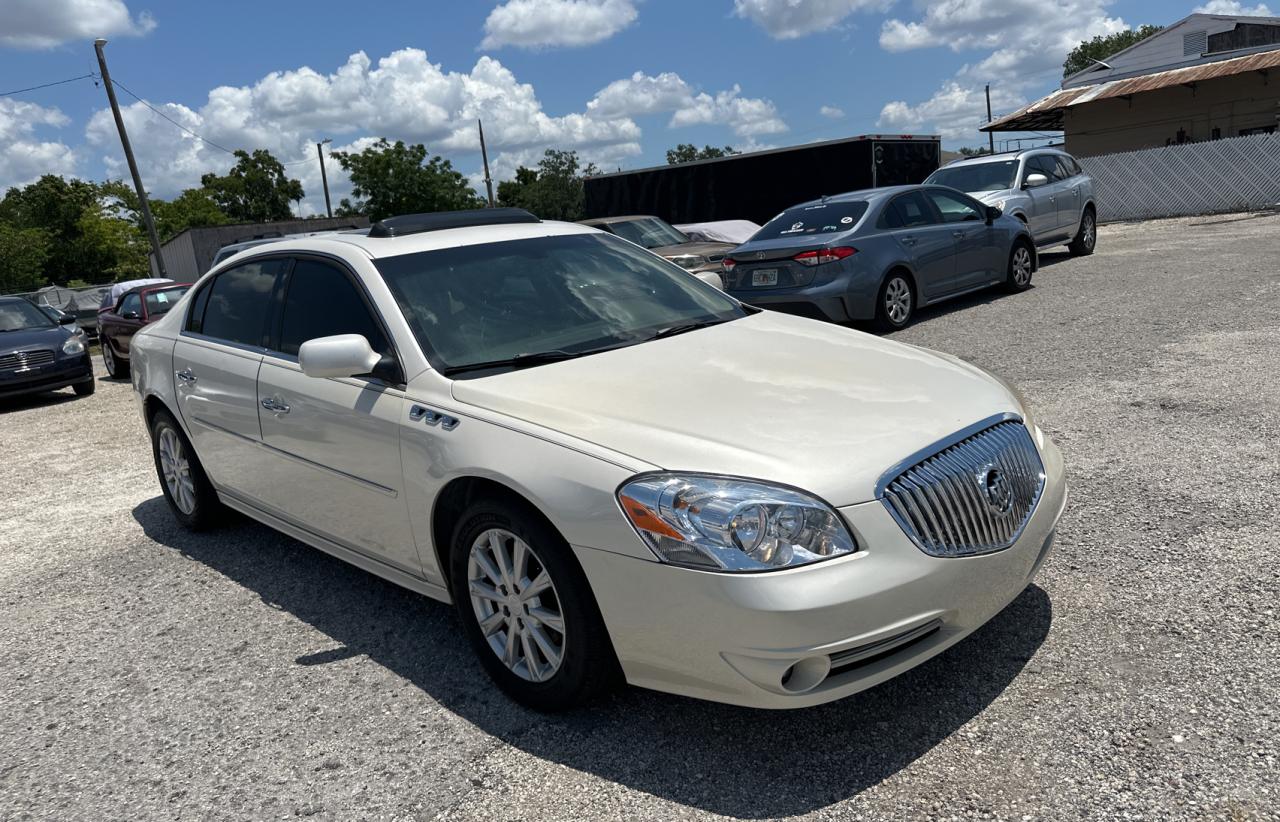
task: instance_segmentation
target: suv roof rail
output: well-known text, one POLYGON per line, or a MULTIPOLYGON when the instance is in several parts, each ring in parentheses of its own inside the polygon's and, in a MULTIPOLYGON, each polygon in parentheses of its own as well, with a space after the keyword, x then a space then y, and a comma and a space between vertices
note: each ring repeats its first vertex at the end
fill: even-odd
POLYGON ((479 209, 400 215, 386 218, 373 224, 367 235, 372 238, 387 238, 432 231, 467 227, 521 223, 539 223, 540 219, 526 210, 517 208, 485 208, 479 209))

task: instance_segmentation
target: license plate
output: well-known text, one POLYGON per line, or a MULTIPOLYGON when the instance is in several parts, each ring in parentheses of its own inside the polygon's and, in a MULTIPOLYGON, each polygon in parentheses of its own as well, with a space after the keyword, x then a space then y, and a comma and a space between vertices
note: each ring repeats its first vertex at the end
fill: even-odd
POLYGON ((778 269, 760 269, 752 272, 752 285, 757 287, 762 286, 772 286, 777 285, 778 279, 778 269))

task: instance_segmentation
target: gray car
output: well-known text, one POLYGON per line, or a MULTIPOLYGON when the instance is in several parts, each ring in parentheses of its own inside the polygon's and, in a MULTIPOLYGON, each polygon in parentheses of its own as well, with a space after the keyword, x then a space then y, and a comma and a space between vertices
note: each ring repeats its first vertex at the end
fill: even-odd
POLYGON ((856 191, 793 206, 770 221, 751 240, 733 250, 725 262, 726 291, 745 303, 841 322, 873 319, 885 331, 905 327, 917 308, 1000 283, 1015 291, 1028 288, 1038 260, 1027 225, 958 191, 937 186, 900 186, 856 191))
POLYGON ((1072 156, 1061 150, 1050 148, 1037 148, 1016 152, 967 158, 953 162, 933 173, 925 183, 948 186, 968 193, 985 204, 995 206, 1026 223, 1040 249, 1066 244, 1073 255, 1091 255, 1096 245, 1096 204, 1093 180, 1072 156))

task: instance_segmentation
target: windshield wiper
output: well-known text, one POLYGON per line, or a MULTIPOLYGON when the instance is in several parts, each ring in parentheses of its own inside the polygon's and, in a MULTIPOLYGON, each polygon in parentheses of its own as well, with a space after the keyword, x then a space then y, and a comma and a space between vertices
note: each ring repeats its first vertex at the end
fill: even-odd
POLYGON ((510 368, 517 369, 584 356, 590 354, 607 349, 596 348, 577 352, 570 352, 562 350, 553 350, 531 353, 521 353, 509 358, 450 366, 444 368, 440 372, 446 376, 472 371, 502 368, 510 368))
POLYGON ((705 320, 679 324, 663 328, 654 333, 650 339, 661 339, 719 324, 728 321, 725 319, 718 319, 705 320))

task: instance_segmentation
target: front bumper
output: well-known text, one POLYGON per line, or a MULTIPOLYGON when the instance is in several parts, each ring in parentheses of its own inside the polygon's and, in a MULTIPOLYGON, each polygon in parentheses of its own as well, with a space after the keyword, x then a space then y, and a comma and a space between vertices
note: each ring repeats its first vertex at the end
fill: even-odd
POLYGON ((785 571, 735 575, 697 571, 586 548, 574 549, 589 579, 627 680, 636 686, 755 708, 805 707, 838 699, 881 683, 937 655, 994 617, 1026 588, 1049 552, 1067 495, 1061 454, 1047 436, 1040 451, 1046 474, 1045 491, 1019 539, 1007 550, 981 556, 943 559, 925 555, 907 537, 879 500, 840 509, 863 548, 857 555, 785 571))
POLYGON ((0 371, 0 397, 5 398, 56 390, 69 386, 92 381, 94 377, 91 360, 87 351, 80 355, 67 357, 61 356, 50 363, 19 371, 0 371))

